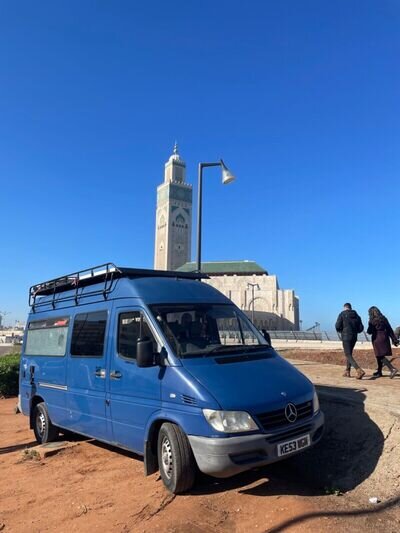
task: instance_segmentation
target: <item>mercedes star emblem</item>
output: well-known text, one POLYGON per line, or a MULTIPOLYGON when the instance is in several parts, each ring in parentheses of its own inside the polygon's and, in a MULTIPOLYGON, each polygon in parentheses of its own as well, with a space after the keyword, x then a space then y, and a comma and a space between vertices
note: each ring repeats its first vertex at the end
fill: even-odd
POLYGON ((287 419, 290 423, 294 423, 297 419, 297 410, 294 404, 290 403, 286 405, 285 411, 285 415, 287 419))

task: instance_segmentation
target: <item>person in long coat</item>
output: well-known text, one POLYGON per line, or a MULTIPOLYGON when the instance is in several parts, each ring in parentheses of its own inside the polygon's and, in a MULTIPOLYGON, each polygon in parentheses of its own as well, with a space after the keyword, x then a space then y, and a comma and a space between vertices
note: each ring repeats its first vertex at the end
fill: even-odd
POLYGON ((376 378, 382 377, 382 370, 384 365, 387 366, 390 371, 390 378, 392 378, 399 372, 389 361, 387 357, 392 355, 391 342, 394 346, 398 346, 398 341, 388 320, 377 307, 373 306, 368 310, 369 318, 367 333, 371 335, 373 347, 378 366, 377 370, 372 376, 376 378))

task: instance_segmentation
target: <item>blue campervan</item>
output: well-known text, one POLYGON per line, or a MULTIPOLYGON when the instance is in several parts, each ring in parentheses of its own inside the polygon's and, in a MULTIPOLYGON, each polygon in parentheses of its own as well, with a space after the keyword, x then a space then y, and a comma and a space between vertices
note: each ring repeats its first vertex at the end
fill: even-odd
POLYGON ((314 387, 308 379, 276 353, 244 314, 226 297, 202 280, 200 274, 124 268, 109 263, 31 286, 29 296, 30 310, 22 350, 20 376, 20 404, 22 412, 28 416, 37 441, 43 443, 56 439, 63 431, 72 431, 137 453, 144 457, 145 475, 159 470, 166 487, 175 494, 187 491, 193 485, 197 469, 212 476, 225 477, 289 457, 315 444, 322 437, 324 420, 314 387))

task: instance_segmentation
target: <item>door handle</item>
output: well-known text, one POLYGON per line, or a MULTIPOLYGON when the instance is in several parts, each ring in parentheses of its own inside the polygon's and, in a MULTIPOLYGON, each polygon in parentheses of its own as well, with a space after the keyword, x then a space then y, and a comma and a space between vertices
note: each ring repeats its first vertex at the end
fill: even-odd
POLYGON ((114 370, 110 372, 110 378, 113 379, 118 379, 122 378, 122 374, 121 372, 117 370, 114 370))
POLYGON ((102 368, 98 367, 97 366, 95 373, 95 375, 96 377, 104 379, 106 376, 106 370, 102 368))

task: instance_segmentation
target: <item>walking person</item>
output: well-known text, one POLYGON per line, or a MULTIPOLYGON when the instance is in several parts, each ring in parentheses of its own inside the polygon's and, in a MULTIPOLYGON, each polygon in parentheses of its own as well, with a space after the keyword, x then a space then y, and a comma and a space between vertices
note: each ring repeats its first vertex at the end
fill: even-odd
POLYGON ((360 317, 355 310, 353 310, 350 303, 345 303, 343 311, 339 315, 335 325, 336 331, 340 334, 346 359, 346 369, 343 375, 345 377, 350 377, 352 365, 356 371, 356 378, 361 380, 365 373, 353 357, 353 352, 357 339, 358 333, 362 332, 364 328, 360 317))
POLYGON ((392 355, 391 344, 390 340, 394 346, 397 346, 399 343, 388 320, 377 307, 373 306, 368 310, 369 318, 367 333, 370 334, 378 367, 376 371, 372 376, 376 378, 382 377, 382 372, 383 366, 387 366, 390 372, 390 377, 391 379, 399 372, 386 357, 392 355))

